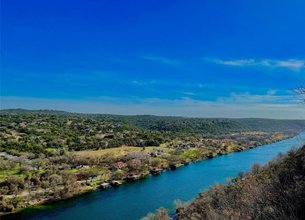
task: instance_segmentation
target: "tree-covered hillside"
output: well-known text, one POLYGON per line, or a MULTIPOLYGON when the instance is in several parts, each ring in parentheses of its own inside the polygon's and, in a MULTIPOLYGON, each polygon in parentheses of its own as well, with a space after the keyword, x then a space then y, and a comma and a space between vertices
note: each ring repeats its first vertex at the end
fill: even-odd
POLYGON ((249 118, 247 119, 236 119, 236 121, 246 126, 250 129, 252 130, 273 131, 279 131, 289 133, 289 132, 293 133, 296 131, 304 131, 305 129, 304 124, 305 126, 305 121, 303 120, 286 120, 266 119, 253 118, 249 118))
POLYGON ((17 109, 15 110, 2 110, 0 113, 0 151, 5 151, 12 150, 36 153, 45 153, 52 152, 53 149, 58 149, 62 151, 93 149, 102 149, 122 146, 122 145, 143 147, 148 146, 156 146, 173 140, 194 141, 204 137, 216 135, 229 135, 236 133, 254 131, 272 131, 283 132, 285 127, 289 134, 295 134, 301 131, 305 130, 305 120, 280 120, 258 119, 224 119, 173 117, 166 117, 146 115, 136 116, 107 115, 97 114, 86 114, 70 113, 61 111, 43 110, 33 111, 17 109))

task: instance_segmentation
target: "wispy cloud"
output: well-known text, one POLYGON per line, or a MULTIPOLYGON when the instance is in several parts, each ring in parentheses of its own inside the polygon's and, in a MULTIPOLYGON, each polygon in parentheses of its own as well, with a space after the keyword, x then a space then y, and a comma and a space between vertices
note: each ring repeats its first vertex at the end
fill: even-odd
POLYGON ((230 60, 214 59, 204 59, 207 61, 212 62, 217 64, 233 66, 246 66, 255 65, 256 63, 254 59, 246 59, 234 60, 230 60))
POLYGON ((171 58, 160 56, 153 56, 145 55, 140 57, 145 60, 158 62, 163 64, 176 66, 180 65, 180 62, 177 60, 171 58))
POLYGON ((303 68, 305 68, 305 60, 287 59, 289 60, 263 60, 261 61, 261 65, 267 66, 270 67, 279 67, 286 68, 294 70, 299 70, 303 68))
POLYGON ((156 80, 134 80, 130 82, 132 83, 132 84, 140 86, 144 86, 153 85, 158 83, 159 84, 156 80))
POLYGON ((217 59, 204 58, 205 61, 210 62, 217 64, 223 65, 234 66, 259 66, 269 68, 284 68, 296 71, 298 71, 302 69, 305 69, 305 60, 295 59, 280 60, 276 59, 263 59, 259 60, 255 59, 243 59, 229 60, 217 59))
POLYGON ((223 103, 232 103, 244 105, 253 104, 285 104, 290 103, 294 100, 293 99, 291 95, 277 95, 275 90, 269 90, 264 94, 251 94, 250 92, 238 93, 232 92, 229 97, 221 97, 216 101, 223 103))

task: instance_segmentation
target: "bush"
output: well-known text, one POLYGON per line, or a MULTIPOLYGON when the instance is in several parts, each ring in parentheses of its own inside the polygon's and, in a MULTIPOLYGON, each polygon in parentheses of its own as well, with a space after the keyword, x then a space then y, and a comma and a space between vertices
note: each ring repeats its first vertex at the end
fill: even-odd
POLYGON ((251 172, 241 178, 234 179, 230 184, 224 185, 216 185, 200 195, 191 205, 179 211, 180 219, 256 219, 293 220, 302 219, 305 215, 305 146, 297 151, 291 151, 285 158, 278 160, 264 167, 254 165, 251 172))

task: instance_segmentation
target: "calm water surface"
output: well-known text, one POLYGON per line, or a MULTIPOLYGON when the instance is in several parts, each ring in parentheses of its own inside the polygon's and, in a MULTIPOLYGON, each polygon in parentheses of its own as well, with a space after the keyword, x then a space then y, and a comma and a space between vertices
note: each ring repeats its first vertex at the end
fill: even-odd
POLYGON ((61 202, 56 204, 49 209, 39 210, 28 212, 23 212, 17 215, 12 216, 12 219, 49 219, 64 220, 68 219, 75 220, 95 219, 116 220, 120 219, 129 220, 139 219, 148 213, 153 211, 160 207, 173 208, 173 201, 176 199, 187 201, 195 198, 203 190, 216 183, 224 183, 228 177, 234 177, 241 171, 247 171, 255 163, 264 164, 276 156, 281 152, 284 153, 288 151, 292 148, 301 147, 305 142, 305 133, 290 139, 238 153, 234 153, 209 160, 198 162, 171 172, 164 172, 160 175, 155 177, 150 176, 143 180, 132 184, 126 184, 118 188, 112 188, 106 191, 96 191, 72 200, 61 202))

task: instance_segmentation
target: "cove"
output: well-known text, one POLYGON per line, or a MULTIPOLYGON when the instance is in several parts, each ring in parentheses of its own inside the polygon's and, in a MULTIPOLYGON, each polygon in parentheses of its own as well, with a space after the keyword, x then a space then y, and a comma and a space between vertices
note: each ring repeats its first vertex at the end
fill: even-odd
POLYGON ((227 178, 236 176, 241 171, 248 171, 254 163, 264 164, 279 154, 287 152, 291 149, 300 147, 305 144, 305 132, 295 137, 278 142, 253 149, 237 153, 233 153, 215 158, 210 160, 205 160, 182 167, 174 171, 168 171, 164 172, 158 176, 150 176, 143 180, 130 184, 125 184, 117 188, 111 188, 105 191, 97 191, 69 200, 56 203, 48 208, 40 209, 34 209, 30 211, 23 211, 14 215, 0 217, 0 219, 49 219, 64 220, 68 219, 75 220, 95 219, 116 220, 135 220, 145 216, 147 213, 155 211, 157 208, 162 207, 173 209, 173 200, 178 199, 185 201, 193 199, 202 191, 216 183, 225 183, 227 178))

